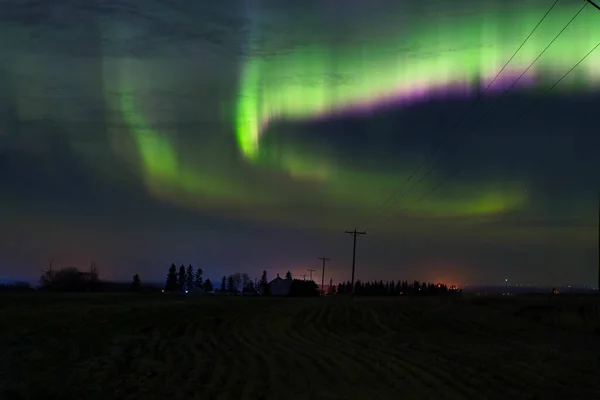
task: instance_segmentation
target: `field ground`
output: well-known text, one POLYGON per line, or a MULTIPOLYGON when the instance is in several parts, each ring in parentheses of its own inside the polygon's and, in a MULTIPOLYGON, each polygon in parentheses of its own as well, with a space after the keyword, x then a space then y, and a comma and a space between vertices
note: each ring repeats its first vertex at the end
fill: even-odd
POLYGON ((352 305, 346 297, 296 299, 130 295, 0 295, 0 399, 160 399, 364 399, 431 398, 442 399, 528 399, 541 398, 600 399, 600 327, 598 315, 581 312, 576 299, 565 301, 558 308, 548 306, 548 298, 510 299, 403 298, 385 299, 356 298, 352 305))

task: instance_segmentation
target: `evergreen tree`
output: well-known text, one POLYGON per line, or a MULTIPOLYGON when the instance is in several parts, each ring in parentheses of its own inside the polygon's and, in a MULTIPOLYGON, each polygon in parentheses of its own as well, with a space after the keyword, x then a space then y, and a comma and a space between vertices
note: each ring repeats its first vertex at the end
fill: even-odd
POLYGON ((173 263, 169 269, 169 271, 166 280, 165 291, 173 291, 177 290, 178 287, 177 282, 178 279, 177 274, 177 269, 175 264, 173 263))
POLYGON ((194 286, 197 288, 203 288, 203 280, 202 275, 203 277, 203 271, 201 268, 197 268, 195 275, 194 282, 194 286))
POLYGON ((243 293, 255 293, 254 283, 250 280, 249 280, 243 288, 243 293))
POLYGON ((182 264, 179 269, 178 277, 177 282, 178 289, 183 292, 185 291, 186 275, 186 270, 184 265, 182 264))
POLYGON ((202 287, 205 293, 206 292, 212 292, 214 288, 213 289, 212 281, 211 283, 210 279, 207 279, 203 282, 202 287))
POLYGON ((223 275, 221 282, 220 290, 222 293, 226 292, 227 278, 224 276, 223 275))
POLYGON ((132 286, 132 291, 135 292, 139 292, 141 288, 141 282, 139 274, 135 274, 133 277, 132 286))
POLYGON ((286 281, 287 280, 291 280, 293 279, 292 274, 289 270, 288 270, 285 276, 286 281))
POLYGON ((235 277, 232 275, 230 275, 227 280, 227 291, 230 293, 235 293, 237 292, 237 288, 235 280, 235 277))
POLYGON ((186 280, 185 289, 189 291, 190 290, 194 287, 194 270, 191 264, 190 264, 187 269, 186 272, 186 280))
POLYGON ((269 289, 268 284, 267 273, 265 269, 262 273, 261 278, 259 283, 259 287, 262 292, 263 295, 268 295, 268 291, 269 289))

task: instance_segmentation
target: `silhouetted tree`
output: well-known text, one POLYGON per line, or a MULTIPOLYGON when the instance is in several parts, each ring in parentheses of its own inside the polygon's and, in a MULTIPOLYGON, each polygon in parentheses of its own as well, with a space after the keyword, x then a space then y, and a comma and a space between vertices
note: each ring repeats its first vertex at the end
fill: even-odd
POLYGON ((241 286, 243 290, 242 284, 243 280, 242 274, 238 273, 235 273, 230 276, 232 278, 233 282, 232 291, 237 294, 240 289, 241 286))
POLYGON ((194 270, 191 264, 190 264, 187 269, 186 272, 186 281, 185 288, 186 290, 190 290, 193 289, 194 285, 194 270))
POLYGON ((227 278, 224 276, 223 276, 221 281, 220 292, 224 293, 226 292, 227 278))
POLYGON ((133 277, 132 286, 132 291, 135 292, 139 292, 141 289, 141 282, 139 274, 136 273, 133 277))
POLYGON ((292 278, 292 274, 289 270, 286 272, 285 279, 288 280, 294 279, 292 278))
POLYGON ((186 270, 184 265, 182 264, 179 269, 178 277, 177 282, 178 289, 183 292, 184 290, 185 292, 186 276, 186 270))
POLYGON ((360 280, 356 280, 354 286, 354 293, 358 295, 364 294, 363 293, 363 285, 361 281, 360 280))
POLYGON ((304 280, 294 279, 291 285, 289 294, 292 296, 319 296, 320 292, 317 284, 312 280, 304 280))
POLYGON ((328 295, 332 295, 335 294, 335 287, 334 287, 332 278, 330 278, 329 285, 327 292, 328 295))
POLYGON ((229 276, 227 280, 227 291, 230 293, 236 293, 237 291, 237 289, 235 279, 233 274, 229 276))
POLYGON ((76 268, 64 268, 57 271, 52 271, 50 278, 47 275, 42 277, 42 288, 46 290, 65 292, 76 292, 89 291, 95 287, 99 281, 96 274, 86 273, 80 271, 76 268))
POLYGON ((207 278, 203 283, 202 287, 205 292, 212 292, 214 288, 213 287, 211 280, 207 278))
POLYGON ((166 292, 174 291, 178 289, 178 282, 177 269, 175 264, 174 263, 170 266, 166 280, 165 289, 166 292))
POLYGON ((98 275, 98 269, 96 264, 93 260, 90 264, 90 270, 88 275, 88 279, 92 284, 96 284, 99 280, 98 275))
POLYGON ((203 288, 203 280, 202 275, 203 277, 203 271, 201 268, 197 268, 195 275, 194 282, 194 286, 197 288, 203 288))
POLYGON ((242 291, 246 290, 252 283, 252 282, 248 274, 246 273, 242 273, 241 275, 242 287, 242 291))
POLYGON ((401 286, 401 290, 400 290, 404 296, 405 295, 408 294, 409 290, 409 286, 407 281, 406 280, 402 282, 401 286))
POLYGON ((259 289, 261 290, 261 294, 264 295, 269 295, 269 289, 268 284, 267 273, 265 269, 262 273, 259 283, 259 289))
POLYGON ((6 284, 0 284, 0 292, 13 292, 11 293, 27 292, 34 291, 34 290, 28 282, 12 282, 14 283, 6 284))
POLYGON ((248 294, 254 294, 256 291, 254 285, 254 284, 250 279, 246 284, 243 289, 243 293, 248 294))

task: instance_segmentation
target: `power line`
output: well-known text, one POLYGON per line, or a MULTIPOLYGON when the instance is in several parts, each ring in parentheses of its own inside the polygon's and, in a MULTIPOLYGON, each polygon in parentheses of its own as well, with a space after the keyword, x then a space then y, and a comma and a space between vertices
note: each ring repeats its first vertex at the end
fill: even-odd
MULTIPOLYGON (((563 28, 550 42, 540 53, 534 60, 512 84, 509 88, 504 91, 501 95, 483 115, 480 119, 476 121, 476 124, 482 122, 485 117, 490 114, 495 107, 504 97, 533 66, 570 25, 579 15, 587 5, 587 1, 563 28)), ((440 161, 436 161, 427 171, 409 190, 405 192, 386 209, 388 209, 408 194, 417 186, 432 172, 436 169, 440 161)), ((458 141, 460 144, 466 138, 468 131, 465 131, 458 141)), ((579 65, 581 61, 575 65, 579 65)))
MULTIPOLYGON (((443 137, 441 141, 437 143, 433 150, 427 158, 433 157, 450 136, 452 136, 453 131, 464 119, 474 107, 483 97, 522 48, 536 31, 557 4, 559 0, 555 0, 551 7, 546 12, 537 24, 511 56, 492 80, 485 88, 482 92, 478 93, 476 98, 459 118, 457 122, 451 127, 448 133, 443 137)), ((386 207, 387 204, 395 198, 409 181, 419 172, 426 162, 426 160, 420 164, 402 184, 399 188, 390 195, 379 207, 376 211, 373 219, 365 221, 362 225, 365 225, 381 216, 388 209, 395 204, 395 202, 386 207)))
MULTIPOLYGON (((526 107, 513 121, 513 124, 517 122, 531 109, 537 105, 548 96, 548 94, 574 70, 594 52, 600 45, 600 41, 581 59, 571 68, 564 74, 540 96, 526 107)), ((400 216, 420 202, 425 198, 447 182, 449 178, 459 172, 465 164, 463 163, 458 166, 454 171, 446 176, 441 182, 419 199, 408 207, 402 210, 396 217, 400 216)), ((492 141, 492 137, 485 143, 484 147, 488 146, 492 141)))

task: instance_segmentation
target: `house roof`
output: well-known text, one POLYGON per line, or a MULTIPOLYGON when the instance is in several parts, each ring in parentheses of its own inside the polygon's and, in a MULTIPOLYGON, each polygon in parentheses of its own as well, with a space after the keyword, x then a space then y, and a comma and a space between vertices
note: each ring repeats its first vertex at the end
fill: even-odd
POLYGON ((284 279, 278 276, 278 277, 269 282, 268 285, 274 285, 274 284, 279 286, 284 285, 291 285, 293 281, 290 279, 284 279))

